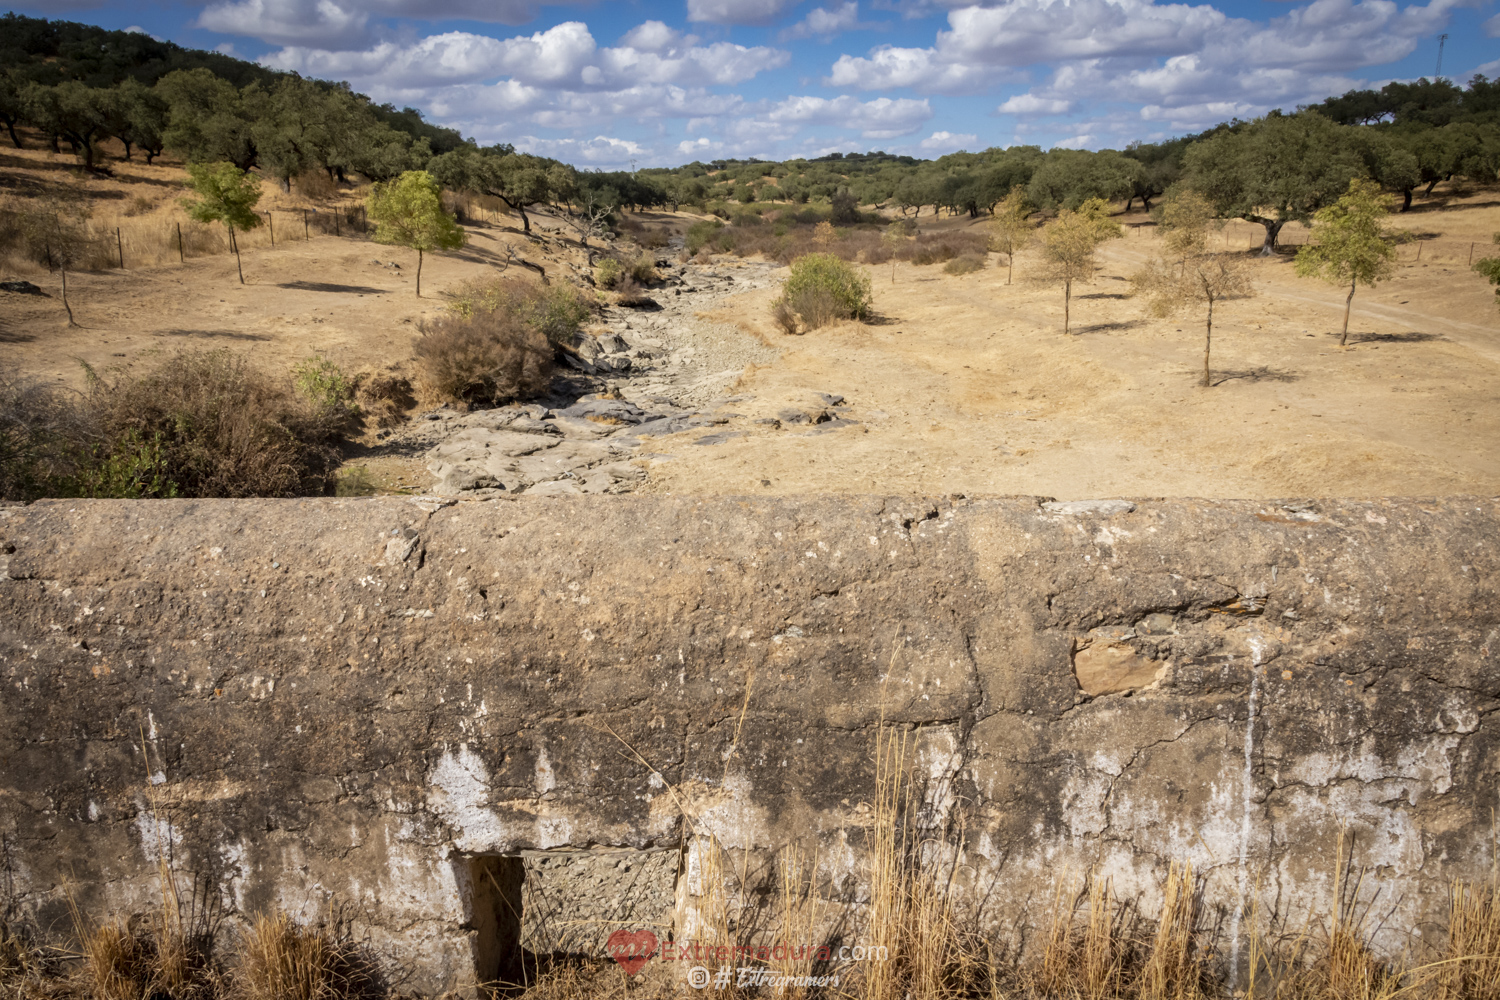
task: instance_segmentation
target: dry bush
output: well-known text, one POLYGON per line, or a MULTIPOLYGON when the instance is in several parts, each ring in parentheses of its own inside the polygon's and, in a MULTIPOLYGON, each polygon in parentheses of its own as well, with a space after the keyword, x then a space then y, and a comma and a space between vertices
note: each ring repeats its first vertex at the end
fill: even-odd
POLYGON ((965 254, 949 261, 944 267, 944 272, 951 275, 960 275, 973 273, 984 269, 986 263, 983 257, 973 254, 965 254))
POLYGON ((300 396, 287 377, 275 377, 224 350, 177 353, 142 374, 122 375, 109 383, 90 372, 89 391, 83 404, 89 432, 71 484, 77 495, 144 498, 171 496, 216 497, 284 497, 324 492, 328 474, 338 465, 338 442, 348 419, 300 396))
POLYGON ((776 303, 778 309, 785 304, 799 318, 808 330, 819 329, 847 316, 835 294, 830 289, 819 287, 809 287, 789 294, 787 298, 776 303))
POLYGON ((309 170, 295 177, 292 182, 293 189, 304 198, 316 201, 326 201, 338 196, 339 190, 336 182, 321 170, 309 170))
POLYGON ((352 951, 319 928, 298 926, 284 912, 271 916, 259 915, 241 942, 239 972, 241 993, 248 1000, 339 1000, 363 995, 370 984, 359 968, 352 951))
POLYGON ((152 212, 156 207, 157 203, 150 199, 143 196, 137 195, 122 209, 122 213, 129 218, 152 212))
POLYGON ((619 280, 615 288, 617 295, 616 303, 627 306, 639 306, 651 304, 654 300, 650 296, 648 288, 637 280, 631 275, 627 274, 619 280))
POLYGON ((669 241, 669 235, 666 230, 654 229, 642 233, 636 241, 644 248, 651 249, 657 249, 667 246, 669 241))
POLYGON ((798 330, 797 311, 786 300, 779 300, 774 304, 772 313, 774 322, 788 335, 795 335, 798 330))
POLYGON ((374 423, 377 428, 387 428, 395 426, 402 422, 406 413, 417 405, 411 380, 392 368, 385 371, 359 379, 355 398, 361 409, 374 423))
POLYGON ((414 350, 419 388, 425 398, 467 406, 490 406, 541 394, 551 381, 554 349, 548 338, 513 311, 498 309, 473 312, 466 316, 452 311, 424 324, 414 350))
POLYGON ((911 251, 910 259, 912 263, 919 265, 928 265, 947 262, 958 256, 959 251, 946 242, 934 242, 926 245, 919 245, 911 251))
POLYGON ((47 382, 19 374, 14 368, 0 368, 0 499, 27 501, 55 493, 57 483, 66 481, 76 473, 81 450, 88 437, 88 423, 77 395, 47 382))

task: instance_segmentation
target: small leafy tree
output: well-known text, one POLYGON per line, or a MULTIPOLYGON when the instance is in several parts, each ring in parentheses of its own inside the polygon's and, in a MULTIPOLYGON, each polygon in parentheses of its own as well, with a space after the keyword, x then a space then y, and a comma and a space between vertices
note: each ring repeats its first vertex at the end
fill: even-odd
POLYGON ((259 179, 229 162, 190 164, 186 167, 197 198, 184 200, 184 206, 194 220, 206 223, 222 222, 228 230, 231 246, 235 254, 240 283, 244 284, 243 270, 235 233, 236 229, 249 230, 261 225, 263 221, 253 210, 261 195, 259 179))
MULTIPOLYGON (((1497 305, 1500 305, 1500 257, 1486 257, 1474 262, 1472 266, 1473 270, 1479 273, 1489 280, 1491 284, 1496 286, 1497 305)), ((1494 244, 1500 244, 1500 232, 1496 232, 1493 238, 1494 244)))
POLYGON ((438 182, 427 171, 407 171, 394 180, 376 185, 368 199, 368 215, 378 223, 373 239, 379 243, 409 247, 417 251, 416 293, 420 298, 420 279, 424 251, 443 249, 456 249, 465 243, 465 233, 442 206, 438 182))
POLYGON ((1350 181, 1347 193, 1332 205, 1318 211, 1314 217, 1313 242, 1300 249, 1295 260, 1298 275, 1320 278, 1335 284, 1349 283, 1340 346, 1346 346, 1352 298, 1359 283, 1372 286, 1391 275, 1396 252, 1394 240, 1383 233, 1383 223, 1390 210, 1391 198, 1383 193, 1377 183, 1356 178, 1350 181))
POLYGON ((1063 285, 1065 294, 1065 334, 1070 333, 1070 305, 1072 284, 1077 280, 1086 280, 1092 276, 1097 248, 1104 241, 1122 236, 1121 227, 1107 217, 1109 204, 1100 198, 1091 198, 1084 201, 1076 211, 1062 209, 1057 218, 1043 233, 1042 240, 1047 266, 1045 278, 1063 285))
POLYGON ((1183 191, 1174 195, 1160 207, 1159 220, 1163 241, 1163 253, 1133 278, 1136 289, 1148 296, 1152 312, 1159 316, 1169 315, 1198 301, 1206 305, 1204 363, 1202 385, 1211 386, 1211 353, 1214 305, 1225 297, 1248 295, 1252 288, 1242 255, 1228 252, 1214 253, 1208 251, 1208 235, 1216 220, 1212 205, 1197 192, 1183 191))
POLYGON ((1008 195, 995 207, 993 220, 990 226, 989 250, 1006 255, 1008 264, 1007 285, 1011 284, 1015 254, 1030 243, 1033 233, 1033 227, 1029 220, 1030 208, 1024 188, 1018 185, 1013 187, 1008 195))

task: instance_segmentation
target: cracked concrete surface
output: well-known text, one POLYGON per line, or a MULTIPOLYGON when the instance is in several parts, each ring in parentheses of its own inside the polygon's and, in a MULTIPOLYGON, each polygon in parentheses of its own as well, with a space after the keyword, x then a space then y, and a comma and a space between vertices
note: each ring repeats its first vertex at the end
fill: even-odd
MULTIPOLYGON (((331 899, 355 903, 368 941, 409 988, 434 992, 471 982, 490 955, 475 922, 475 866, 487 858, 584 849, 678 849, 687 813, 773 884, 775 852, 790 842, 818 848, 830 893, 860 900, 878 725, 919 726, 920 823, 938 833, 965 832, 961 888, 996 934, 1015 936, 1043 921, 1057 879, 1094 870, 1152 914, 1167 861, 1193 861, 1208 904, 1228 916, 1258 887, 1265 913, 1329 912, 1338 830, 1346 828, 1383 914, 1375 945, 1395 955, 1440 921, 1450 879, 1488 877, 1500 788, 1500 595, 1496 595, 1500 513, 1496 500, 1161 501, 1076 508, 1035 499, 526 497, 475 502, 441 498, 266 501, 51 501, 0 512, 0 907, 42 929, 67 927, 64 880, 89 913, 132 913, 153 904, 158 844, 214 894, 231 922, 274 905, 310 915, 331 899), (1075 657, 1102 642, 1147 665, 1111 694, 1080 686, 1075 657)), ((693 920, 692 891, 677 891, 679 935, 693 920)))

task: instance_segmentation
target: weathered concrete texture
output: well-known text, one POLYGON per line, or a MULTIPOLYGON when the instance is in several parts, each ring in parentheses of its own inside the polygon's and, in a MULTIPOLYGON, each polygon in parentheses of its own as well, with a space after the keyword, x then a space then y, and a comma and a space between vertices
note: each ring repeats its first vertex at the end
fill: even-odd
POLYGON ((233 918, 278 905, 309 916, 331 898, 354 904, 370 944, 423 990, 460 986, 493 969, 511 888, 499 884, 523 852, 570 848, 676 849, 684 840, 683 812, 768 872, 777 847, 817 844, 828 893, 857 902, 866 886, 860 845, 869 822, 872 741, 880 722, 922 725, 916 760, 927 804, 920 822, 938 831, 962 822, 968 846, 962 878, 998 932, 1042 918, 1058 875, 1095 866, 1150 913, 1168 859, 1193 860, 1212 904, 1234 909, 1258 883, 1267 909, 1298 916, 1329 905, 1336 831, 1347 824, 1386 917, 1378 945, 1396 952, 1440 924, 1447 879, 1488 873, 1500 780, 1496 501, 1472 499, 1275 503, 1138 500, 1135 506, 1043 508, 1035 500, 711 499, 594 497, 453 504, 397 499, 215 502, 53 502, 0 510, 0 885, 6 908, 55 933, 66 927, 65 879, 86 910, 139 910, 153 903, 156 851, 207 884, 233 918))

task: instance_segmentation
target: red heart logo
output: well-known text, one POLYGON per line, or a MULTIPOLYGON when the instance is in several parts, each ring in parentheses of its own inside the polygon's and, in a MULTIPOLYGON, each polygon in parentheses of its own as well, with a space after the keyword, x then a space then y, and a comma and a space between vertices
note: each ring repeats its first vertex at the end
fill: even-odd
POLYGON ((619 964, 627 975, 634 975, 656 952, 658 944, 656 936, 649 930, 628 931, 623 928, 612 933, 607 940, 607 951, 619 964))

